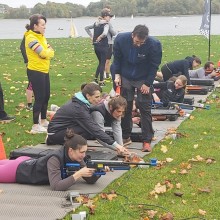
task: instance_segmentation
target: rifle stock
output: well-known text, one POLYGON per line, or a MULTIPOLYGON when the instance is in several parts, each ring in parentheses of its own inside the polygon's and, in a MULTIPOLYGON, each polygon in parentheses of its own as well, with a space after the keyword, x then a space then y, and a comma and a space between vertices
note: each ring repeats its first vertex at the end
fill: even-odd
MULTIPOLYGON (((112 170, 130 170, 131 168, 131 166, 146 165, 151 166, 157 166, 157 159, 153 158, 154 159, 150 159, 150 162, 131 162, 112 160, 94 160, 88 159, 85 161, 88 168, 92 168, 96 170, 94 174, 95 175, 104 175, 106 174, 105 169, 105 167, 109 167, 111 171, 112 170)), ((66 163, 66 165, 64 169, 64 172, 66 177, 71 175, 75 173, 77 171, 82 168, 79 163, 66 163)))

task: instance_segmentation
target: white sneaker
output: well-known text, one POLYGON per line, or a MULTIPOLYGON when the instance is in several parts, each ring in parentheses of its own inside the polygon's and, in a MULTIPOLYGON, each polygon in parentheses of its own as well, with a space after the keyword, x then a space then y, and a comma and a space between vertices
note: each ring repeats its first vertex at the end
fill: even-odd
POLYGON ((42 133, 47 133, 47 129, 44 127, 38 124, 39 125, 33 125, 31 131, 29 132, 33 134, 42 133))
POLYGON ((41 126, 47 129, 49 124, 49 121, 46 120, 42 123, 40 123, 41 126))
POLYGON ((51 104, 51 108, 50 106, 51 110, 51 111, 55 111, 56 112, 60 107, 54 104, 51 104))

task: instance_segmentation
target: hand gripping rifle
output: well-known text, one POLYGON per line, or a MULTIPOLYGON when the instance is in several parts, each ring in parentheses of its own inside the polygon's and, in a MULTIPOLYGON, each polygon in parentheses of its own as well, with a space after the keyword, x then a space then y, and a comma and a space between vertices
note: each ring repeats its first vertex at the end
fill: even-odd
MULTIPOLYGON (((150 162, 141 162, 143 161, 137 162, 130 162, 114 160, 92 160, 90 156, 86 156, 85 161, 86 165, 88 168, 92 168, 96 170, 94 174, 95 175, 104 175, 106 174, 105 167, 109 167, 111 171, 116 170, 130 170, 132 166, 157 166, 157 159, 154 158, 150 159, 150 162)), ((66 175, 66 177, 71 175, 82 168, 79 163, 66 163, 66 166, 64 172, 66 175)))

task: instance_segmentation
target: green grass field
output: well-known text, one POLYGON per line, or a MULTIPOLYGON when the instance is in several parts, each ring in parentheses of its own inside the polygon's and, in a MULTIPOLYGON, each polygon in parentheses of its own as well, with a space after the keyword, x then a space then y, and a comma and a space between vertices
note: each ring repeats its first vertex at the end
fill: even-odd
MULTIPOLYGON (((185 134, 187 136, 175 140, 165 139, 155 147, 150 157, 154 157, 164 162, 160 169, 151 168, 149 169, 134 169, 129 171, 120 178, 116 180, 105 189, 105 193, 115 189, 118 196, 111 201, 100 199, 99 196, 95 200, 95 215, 89 215, 89 219, 100 220, 130 220, 164 219, 160 216, 171 211, 175 219, 207 219, 209 220, 220 219, 220 214, 219 210, 220 204, 220 176, 219 171, 220 167, 219 163, 220 153, 220 126, 219 99, 215 100, 210 97, 209 100, 211 107, 210 111, 204 110, 196 110, 193 114, 194 118, 188 119, 178 128, 178 132, 185 134), (162 192, 157 188, 161 193, 156 193, 152 192, 159 182, 164 188, 166 185, 166 190, 162 192), (158 213, 150 217, 149 209, 158 213), (173 158, 172 162, 165 162, 168 158, 173 158), (168 152, 164 153, 161 149, 167 148, 168 152), (189 160, 193 158, 196 159, 196 163, 189 160)), ((19 48, 20 40, 0 40, 1 49, 0 52, 1 83, 4 90, 5 106, 5 110, 12 115, 16 115, 16 121, 8 124, 0 124, 0 131, 5 133, 3 139, 7 155, 14 149, 25 146, 35 145, 44 141, 46 134, 41 134, 33 135, 29 134, 32 124, 32 112, 28 111, 24 108, 18 107, 26 103, 25 91, 27 84, 27 79, 25 67, 19 48)), ((62 105, 79 89, 81 84, 93 80, 97 61, 89 39, 81 38, 76 39, 47 39, 56 51, 55 56, 51 63, 50 78, 51 76, 51 93, 50 104, 62 105)), ((157 37, 161 40, 163 47, 163 57, 162 64, 166 62, 178 59, 182 59, 193 54, 199 56, 202 60, 202 65, 207 61, 208 51, 208 41, 202 36, 176 36, 174 37, 157 37)), ((220 36, 212 36, 211 41, 211 61, 217 64, 217 62, 220 58, 219 45, 220 47, 220 36)), ((108 92, 112 86, 110 82, 103 90, 108 92)), ((84 205, 79 210, 89 210, 84 205)), ((71 219, 69 214, 65 219, 71 219)), ((217 91, 216 95, 220 96, 217 91)))

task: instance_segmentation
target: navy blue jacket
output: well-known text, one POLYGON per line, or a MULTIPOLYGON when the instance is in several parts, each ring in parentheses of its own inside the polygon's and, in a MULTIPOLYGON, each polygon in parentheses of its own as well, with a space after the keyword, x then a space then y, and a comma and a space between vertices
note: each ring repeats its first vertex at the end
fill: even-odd
POLYGON ((139 81, 140 80, 145 80, 145 84, 148 86, 152 85, 154 79, 162 58, 162 50, 161 43, 156 39, 152 37, 148 37, 143 45, 139 47, 135 47, 133 44, 132 33, 128 32, 126 33, 122 33, 118 34, 114 42, 113 52, 114 56, 114 60, 111 69, 113 75, 119 74, 129 80, 139 81))
POLYGON ((194 58, 192 57, 186 57, 186 58, 182 60, 178 60, 171 62, 170 62, 166 64, 168 68, 169 68, 172 73, 172 75, 179 75, 180 72, 181 74, 186 76, 187 78, 187 84, 190 84, 189 69, 192 69, 193 68, 192 64, 193 65, 194 58))

